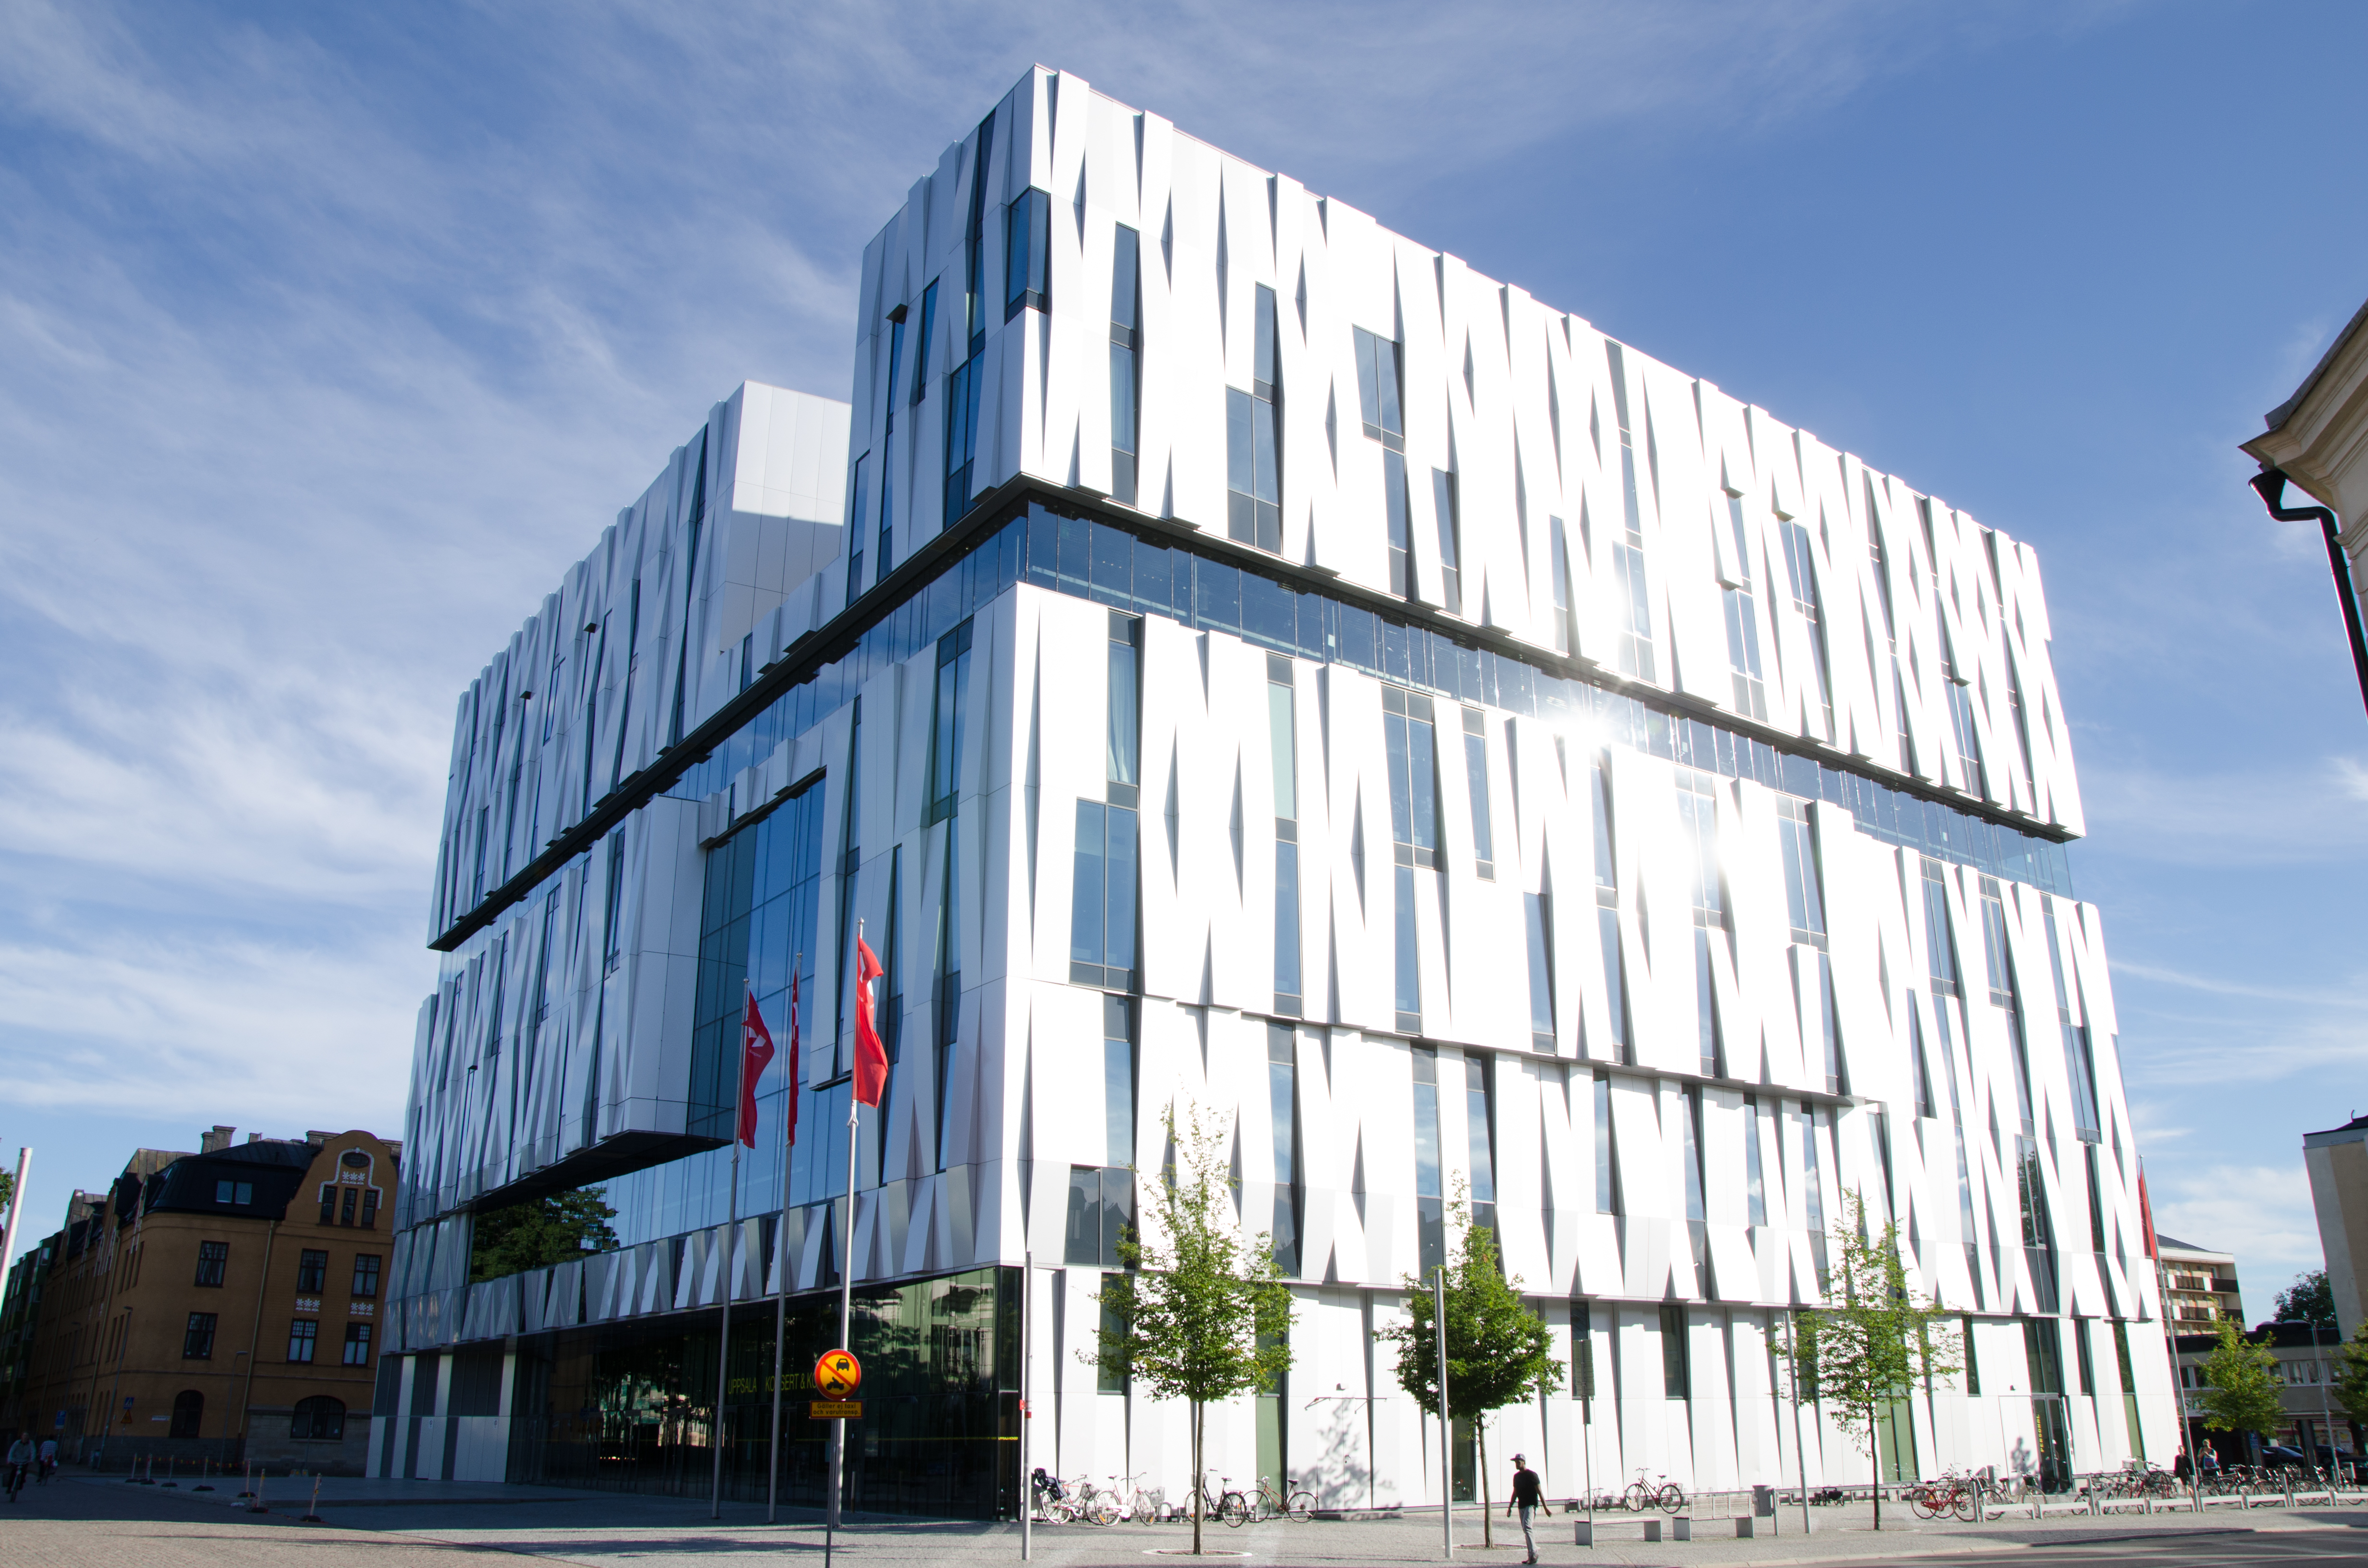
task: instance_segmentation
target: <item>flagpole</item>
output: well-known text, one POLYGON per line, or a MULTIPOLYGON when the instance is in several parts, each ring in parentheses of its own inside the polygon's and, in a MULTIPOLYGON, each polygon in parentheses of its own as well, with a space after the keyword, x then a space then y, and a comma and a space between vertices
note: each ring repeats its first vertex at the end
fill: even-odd
MULTIPOLYGON (((733 1266, 735 1260, 737 1177, 739 1169, 741 1095, 735 1094, 734 1105, 734 1128, 732 1145, 725 1244, 720 1276, 721 1315, 718 1382, 711 1440, 713 1451, 711 1518, 719 1518, 724 1438, 724 1409, 728 1388, 729 1331, 731 1301, 734 1291, 733 1266)), ((745 1024, 739 1074, 745 1090, 747 1053, 745 1024)))
POLYGON ((794 1138, 794 1098, 799 1090, 797 1044, 798 1025, 796 991, 803 956, 801 950, 793 960, 791 984, 791 1022, 792 1049, 786 1075, 783 1148, 780 1175, 780 1204, 773 1248, 776 1271, 776 1332, 773 1360, 773 1392, 768 1446, 768 1524, 776 1523, 779 1463, 778 1447, 780 1436, 786 1297, 790 1263, 785 1252, 791 1150, 794 1138))
MULTIPOLYGON (((852 1261, 855 1221, 855 1194, 858 1105, 854 1082, 850 1074, 848 1127, 847 1214, 844 1236, 838 1347, 847 1348, 850 1333, 852 1261)), ((846 1424, 844 1417, 834 1419, 830 1495, 828 1499, 828 1522, 834 1528, 840 1518, 844 1470, 846 1424)), ((868 983, 859 988, 858 1006, 869 1016, 871 1001, 868 983)), ((861 944, 866 922, 859 918, 858 942, 861 944)))

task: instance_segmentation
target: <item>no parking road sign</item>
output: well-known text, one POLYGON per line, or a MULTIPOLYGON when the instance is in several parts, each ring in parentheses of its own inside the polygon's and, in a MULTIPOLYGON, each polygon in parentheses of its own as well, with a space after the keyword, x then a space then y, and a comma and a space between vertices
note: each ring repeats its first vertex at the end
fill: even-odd
POLYGON ((861 1383, 861 1369, 856 1358, 844 1348, 836 1348, 825 1353, 814 1365, 814 1377, 815 1388, 825 1401, 844 1402, 852 1399, 861 1383))

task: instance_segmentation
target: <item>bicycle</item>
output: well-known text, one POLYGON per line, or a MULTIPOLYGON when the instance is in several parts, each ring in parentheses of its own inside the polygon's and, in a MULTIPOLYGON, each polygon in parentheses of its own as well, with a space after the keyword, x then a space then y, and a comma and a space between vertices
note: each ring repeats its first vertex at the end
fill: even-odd
POLYGON ((1216 1487, 1212 1488, 1205 1474, 1186 1497, 1185 1506, 1189 1513, 1197 1504, 1200 1514, 1205 1518, 1220 1519, 1233 1528, 1249 1522, 1249 1505, 1243 1493, 1231 1487, 1230 1477, 1218 1476, 1216 1487))
POLYGON ((1253 1519, 1261 1522, 1281 1517, 1289 1517, 1299 1522, 1312 1521, 1315 1498, 1311 1491, 1302 1489, 1286 1494, 1276 1488, 1269 1478, 1260 1476, 1256 1493, 1247 1499, 1253 1519))
POLYGON ((1629 1512, 1645 1513, 1656 1507, 1673 1515, 1684 1507, 1686 1499, 1683 1490, 1676 1483, 1656 1473, 1657 1486, 1644 1480, 1645 1467, 1639 1466, 1636 1471, 1637 1478, 1623 1494, 1623 1506, 1629 1512))
POLYGON ((1145 1471, 1125 1476, 1110 1475, 1111 1486, 1106 1490, 1119 1507, 1121 1517, 1146 1525, 1156 1522, 1166 1511, 1165 1489, 1141 1485, 1142 1478, 1145 1471))
POLYGON ((1064 1524, 1074 1522, 1077 1516, 1076 1505, 1066 1494, 1063 1483, 1040 1467, 1032 1473, 1030 1486, 1031 1503, 1040 1517, 1049 1522, 1064 1524))
POLYGON ((1951 1470, 1937 1480, 1919 1482, 1908 1490, 1910 1506, 1919 1517, 1935 1518, 1952 1516, 1969 1523, 1976 1517, 1978 1501, 1976 1483, 1951 1470))

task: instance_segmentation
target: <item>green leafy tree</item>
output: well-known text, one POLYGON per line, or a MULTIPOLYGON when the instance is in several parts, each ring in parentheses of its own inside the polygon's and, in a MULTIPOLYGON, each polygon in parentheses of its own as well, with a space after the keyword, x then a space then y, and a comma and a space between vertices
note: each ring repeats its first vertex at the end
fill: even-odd
POLYGON ((2354 1422, 2368 1423, 2368 1323, 2363 1323, 2351 1340, 2342 1345, 2338 1353, 2334 1370, 2333 1392, 2338 1402, 2354 1422))
POLYGON ((1181 1127, 1172 1108, 1163 1118, 1175 1160, 1160 1173, 1149 1216, 1149 1242, 1130 1228, 1118 1245, 1127 1270, 1110 1278, 1098 1297, 1105 1316, 1089 1365, 1145 1383, 1154 1398, 1189 1401, 1193 1487, 1193 1553, 1202 1551, 1204 1417, 1206 1405, 1272 1385, 1292 1362, 1288 1338, 1292 1302, 1277 1266, 1270 1232, 1245 1235, 1232 1192, 1222 1132, 1209 1131, 1195 1111, 1181 1127))
POLYGON ((605 1187, 589 1187, 553 1194, 475 1216, 472 1243, 471 1280, 474 1282, 528 1271, 596 1252, 615 1251, 619 1240, 609 1222, 619 1212, 604 1202, 605 1187))
MULTIPOLYGON (((1484 1545, 1493 1545, 1491 1506, 1487 1490, 1486 1415, 1497 1409, 1551 1392, 1561 1386, 1565 1369, 1550 1356, 1551 1335, 1543 1321, 1520 1300, 1520 1278, 1505 1277, 1492 1228, 1471 1225, 1468 1205, 1461 1189, 1449 1210, 1456 1233, 1447 1270, 1445 1296, 1449 1408, 1473 1417, 1477 1439, 1484 1545)), ((1375 1338, 1396 1345, 1399 1383, 1427 1415, 1438 1418, 1440 1403, 1436 1304, 1431 1282, 1406 1275, 1409 1316, 1405 1323, 1376 1332, 1375 1338)))
POLYGON ((2337 1318, 2327 1272, 2323 1268, 2298 1275, 2291 1285, 2277 1295, 2272 1315, 2279 1322, 2331 1323, 2337 1318))
POLYGON ((2219 1343, 2200 1366, 2206 1385, 2197 1393, 2206 1426, 2213 1430, 2251 1433, 2268 1438, 2283 1421, 2275 1356, 2263 1345, 2245 1338, 2237 1322, 2224 1316, 2217 1324, 2219 1343))
MULTIPOLYGON (((1847 1213, 1831 1239, 1837 1259, 1827 1291, 1829 1301, 1839 1290, 1839 1303, 1799 1313, 1793 1371, 1804 1389, 1812 1387, 1839 1429, 1873 1461, 1879 1436, 1879 1410, 1885 1403, 1907 1397, 1916 1383, 1951 1375, 1960 1369, 1958 1336, 1953 1316, 1928 1300, 1919 1301, 1907 1286, 1896 1221, 1870 1233, 1862 1196, 1852 1192, 1847 1199, 1847 1213)), ((1880 1487, 1875 1493, 1875 1528, 1880 1528, 1880 1487)))

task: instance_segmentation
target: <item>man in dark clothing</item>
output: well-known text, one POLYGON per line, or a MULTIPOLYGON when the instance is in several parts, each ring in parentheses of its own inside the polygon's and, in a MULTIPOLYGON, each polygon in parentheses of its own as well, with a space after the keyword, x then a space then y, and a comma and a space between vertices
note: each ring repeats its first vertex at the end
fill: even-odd
POLYGON ((1515 1469, 1508 1509, 1508 1515, 1518 1510, 1520 1525, 1523 1534, 1527 1554, 1523 1562, 1532 1565, 1538 1562, 1534 1540, 1531 1530, 1533 1510, 1543 1509, 1549 1517, 1552 1511, 1543 1503, 1542 1487, 1538 1474, 1527 1467, 1524 1456, 1516 1453, 1511 1460, 1515 1469))

